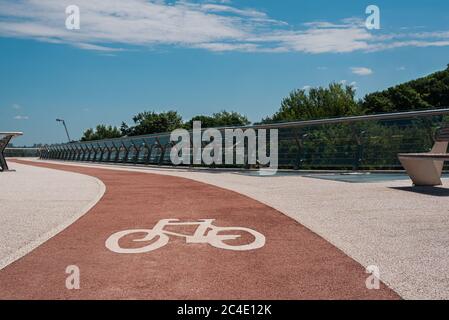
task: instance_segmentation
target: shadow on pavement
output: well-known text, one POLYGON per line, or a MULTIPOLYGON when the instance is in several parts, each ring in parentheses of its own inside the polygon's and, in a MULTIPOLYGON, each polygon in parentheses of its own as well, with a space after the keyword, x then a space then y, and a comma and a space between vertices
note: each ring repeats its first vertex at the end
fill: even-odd
POLYGON ((449 190, 448 188, 440 187, 426 187, 414 186, 412 187, 389 187, 392 189, 403 191, 418 193, 428 195, 441 197, 445 197, 449 196, 449 190))

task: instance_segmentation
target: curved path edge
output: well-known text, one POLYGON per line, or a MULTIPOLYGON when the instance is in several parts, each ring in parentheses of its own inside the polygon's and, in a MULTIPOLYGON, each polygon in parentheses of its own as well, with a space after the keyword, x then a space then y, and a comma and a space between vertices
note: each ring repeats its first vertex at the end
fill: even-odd
MULTIPOLYGON (((74 223, 79 219, 90 211, 103 197, 106 191, 106 187, 104 183, 99 179, 93 176, 88 175, 80 173, 72 173, 88 177, 93 180, 97 183, 99 187, 99 191, 96 196, 77 213, 66 220, 62 223, 41 235, 37 238, 28 243, 24 246, 21 247, 12 254, 0 260, 0 270, 4 269, 7 266, 23 257, 37 248, 67 228, 74 223)), ((29 165, 33 166, 33 163, 25 161, 8 160, 11 162, 16 162, 25 165, 29 165)), ((47 168, 50 170, 61 170, 59 169, 47 168)))

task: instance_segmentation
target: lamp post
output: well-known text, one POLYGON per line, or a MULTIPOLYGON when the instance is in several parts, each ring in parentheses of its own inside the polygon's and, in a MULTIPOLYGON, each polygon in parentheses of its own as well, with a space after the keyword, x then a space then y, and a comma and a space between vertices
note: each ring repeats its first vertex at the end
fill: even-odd
POLYGON ((71 141, 67 127, 65 121, 62 119, 56 119, 57 122, 62 122, 63 125, 65 129, 67 136, 69 144, 71 141))

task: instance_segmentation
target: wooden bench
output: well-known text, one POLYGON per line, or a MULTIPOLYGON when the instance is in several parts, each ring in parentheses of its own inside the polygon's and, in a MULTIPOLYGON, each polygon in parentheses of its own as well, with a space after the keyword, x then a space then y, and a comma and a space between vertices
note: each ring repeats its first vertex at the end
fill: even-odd
POLYGON ((18 132, 0 132, 0 172, 3 171, 10 171, 3 153, 12 138, 22 135, 24 133, 18 132))
POLYGON ((447 152, 449 141, 449 127, 445 127, 438 130, 435 136, 435 144, 429 153, 418 153, 398 154, 398 157, 402 165, 412 180, 415 186, 433 186, 442 185, 441 177, 444 164, 444 161, 449 161, 449 154, 447 152))

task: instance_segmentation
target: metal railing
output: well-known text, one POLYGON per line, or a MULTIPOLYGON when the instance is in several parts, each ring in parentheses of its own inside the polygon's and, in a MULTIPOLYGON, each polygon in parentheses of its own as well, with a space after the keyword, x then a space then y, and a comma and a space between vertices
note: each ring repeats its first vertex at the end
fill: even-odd
POLYGON ((5 157, 40 157, 40 152, 41 148, 31 147, 7 147, 4 152, 5 157))
MULTIPOLYGON (((343 169, 347 170, 400 169, 401 166, 397 158, 397 153, 416 152, 424 152, 429 150, 433 144, 433 137, 435 130, 439 127, 449 125, 449 108, 429 110, 325 119, 279 123, 264 124, 240 127, 227 127, 215 128, 221 131, 228 129, 277 129, 279 138, 279 167, 294 169, 343 169)), ((41 158, 74 161, 167 165, 171 165, 170 156, 170 151, 174 144, 170 139, 170 133, 136 136, 94 141, 59 144, 47 146, 41 149, 41 158)))

